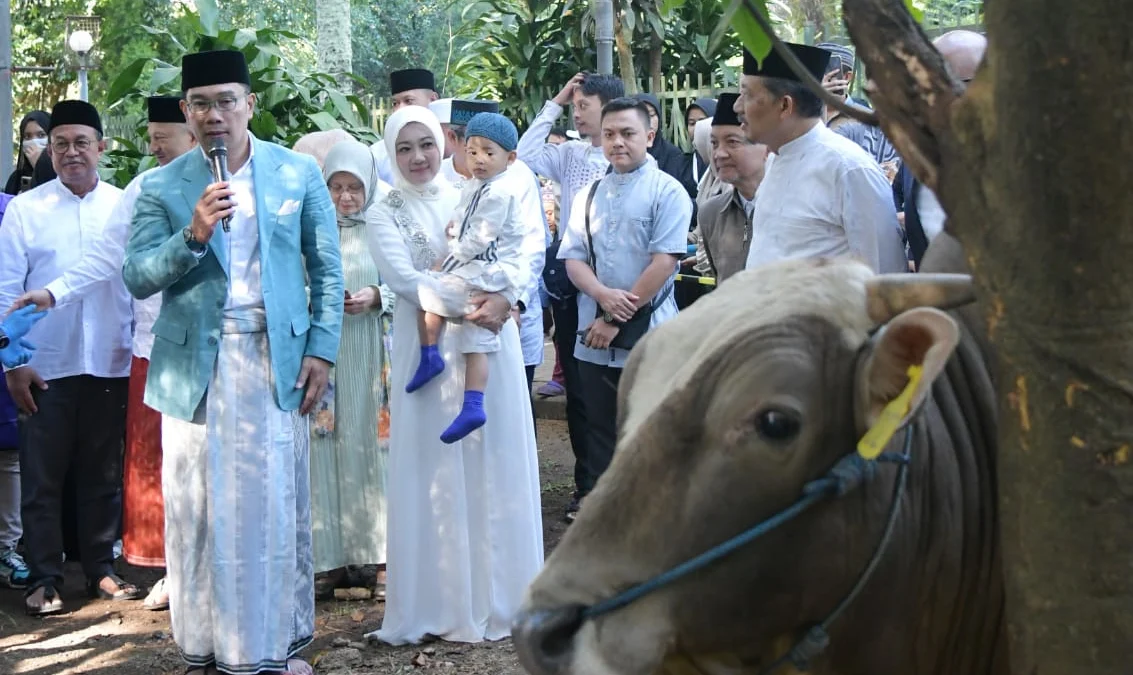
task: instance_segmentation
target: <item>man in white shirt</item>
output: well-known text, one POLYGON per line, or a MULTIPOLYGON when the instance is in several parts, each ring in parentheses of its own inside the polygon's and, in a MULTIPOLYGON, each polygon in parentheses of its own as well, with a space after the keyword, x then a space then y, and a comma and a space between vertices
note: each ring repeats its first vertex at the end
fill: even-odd
MULTIPOLYGON (((126 423, 126 442, 123 477, 124 500, 122 534, 124 556, 131 565, 164 568, 164 519, 161 489, 161 414, 145 405, 143 399, 150 354, 154 341, 152 327, 160 311, 161 295, 155 295, 143 300, 133 300, 134 334, 126 423)), ((42 289, 27 292, 16 305, 35 304, 42 308, 62 306, 79 301, 108 280, 120 279, 130 222, 143 179, 151 169, 131 180, 107 221, 102 238, 95 242, 78 263, 42 289)), ((197 146, 195 136, 186 123, 178 96, 156 96, 147 98, 149 150, 162 167, 197 146)), ((169 606, 164 578, 153 586, 143 605, 150 610, 169 606)))
MULTIPOLYGON (((756 196, 753 217, 753 233, 746 268, 784 259, 853 255, 880 273, 905 271, 907 267, 889 182, 877 163, 860 146, 828 129, 822 122, 823 104, 818 97, 807 89, 775 51, 769 54, 761 65, 745 50, 741 94, 734 107, 749 140, 767 145, 775 157, 756 196)), ((816 47, 788 44, 790 48, 817 80, 824 76, 830 53, 816 47)))
MULTIPOLYGON (((603 152, 601 133, 603 105, 624 95, 624 84, 614 76, 579 73, 572 78, 553 100, 547 102, 520 139, 517 151, 519 159, 528 165, 536 174, 559 183, 561 190, 560 223, 569 223, 572 204, 577 193, 592 182, 602 177, 609 170, 609 163, 603 152), (545 142, 549 133, 566 106, 573 102, 573 118, 575 129, 587 140, 573 140, 558 144, 545 142)), ((585 469, 587 425, 585 407, 574 349, 579 322, 578 310, 575 295, 560 298, 552 297, 550 302, 555 326, 555 339, 566 387, 566 413, 572 448, 576 459, 575 475, 576 491, 565 515, 569 521, 577 511, 580 499, 588 488, 588 473, 585 469)), ((554 255, 557 249, 552 245, 548 255, 554 255)))
MULTIPOLYGON (((113 548, 120 527, 122 452, 131 352, 131 301, 120 277, 100 282, 83 300, 50 313, 27 336, 38 349, 28 366, 6 370, 7 386, 23 415, 20 438, 22 517, 30 575, 25 607, 30 615, 57 613, 64 608, 57 591, 63 580, 62 495, 65 476, 71 468, 77 478, 78 536, 89 594, 117 600, 135 599, 141 592, 113 573, 113 548)), ((104 235, 105 222, 123 191, 99 180, 97 166, 105 145, 98 111, 84 101, 62 101, 53 108, 48 148, 58 177, 13 199, 0 232, 0 306, 9 307, 27 288, 41 288, 77 263, 104 235)))

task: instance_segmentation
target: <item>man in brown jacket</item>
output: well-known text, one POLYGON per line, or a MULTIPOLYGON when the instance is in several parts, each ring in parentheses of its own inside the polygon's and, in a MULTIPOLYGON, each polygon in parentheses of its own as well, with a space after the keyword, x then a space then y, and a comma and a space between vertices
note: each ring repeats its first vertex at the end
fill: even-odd
POLYGON ((706 200, 698 210, 697 247, 697 271, 706 276, 716 277, 717 283, 744 269, 750 246, 752 227, 751 216, 754 206, 755 193, 762 180, 768 158, 767 146, 748 142, 733 108, 737 94, 725 93, 720 95, 711 130, 712 161, 720 180, 730 186, 722 193, 706 200))

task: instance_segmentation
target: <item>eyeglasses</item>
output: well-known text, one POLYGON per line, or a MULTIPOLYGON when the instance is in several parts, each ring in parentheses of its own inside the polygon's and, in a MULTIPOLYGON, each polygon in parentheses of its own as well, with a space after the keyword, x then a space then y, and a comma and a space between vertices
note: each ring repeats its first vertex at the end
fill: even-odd
POLYGON ((52 150, 57 154, 66 154, 72 146, 76 151, 83 152, 88 151, 94 142, 87 138, 80 138, 72 142, 62 140, 56 140, 51 143, 52 150))
POLYGON ((221 112, 230 112, 235 110, 241 99, 230 97, 223 97, 216 100, 210 100, 198 99, 188 102, 188 107, 192 114, 199 116, 207 115, 210 110, 214 107, 221 112))
POLYGON ((339 195, 344 193, 349 195, 358 196, 364 194, 364 186, 345 186, 338 184, 332 184, 328 186, 330 192, 334 195, 339 195))

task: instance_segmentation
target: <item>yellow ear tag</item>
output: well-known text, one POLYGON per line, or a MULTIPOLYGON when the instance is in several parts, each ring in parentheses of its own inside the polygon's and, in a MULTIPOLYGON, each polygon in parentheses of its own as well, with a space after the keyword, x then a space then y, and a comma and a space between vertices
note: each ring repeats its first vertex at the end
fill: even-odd
POLYGON ((896 432, 908 412, 912 396, 922 376, 922 366, 913 365, 908 368, 908 383, 902 392, 885 406, 876 422, 865 434, 860 440, 857 446, 858 454, 868 460, 872 460, 879 456, 896 432))

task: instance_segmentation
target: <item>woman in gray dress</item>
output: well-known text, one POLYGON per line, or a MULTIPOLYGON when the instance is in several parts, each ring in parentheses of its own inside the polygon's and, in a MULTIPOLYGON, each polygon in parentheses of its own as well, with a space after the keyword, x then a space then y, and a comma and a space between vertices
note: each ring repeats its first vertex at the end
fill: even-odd
POLYGON ((366 146, 352 139, 335 143, 323 161, 324 175, 337 212, 346 291, 340 350, 327 392, 311 415, 311 477, 313 541, 316 572, 331 572, 321 576, 317 588, 321 595, 331 594, 335 585, 373 585, 377 580, 348 573, 348 566, 384 565, 386 558, 386 479, 389 431, 388 387, 389 367, 389 323, 393 309, 393 295, 382 285, 368 248, 364 213, 384 186, 378 179, 373 157, 366 146))

